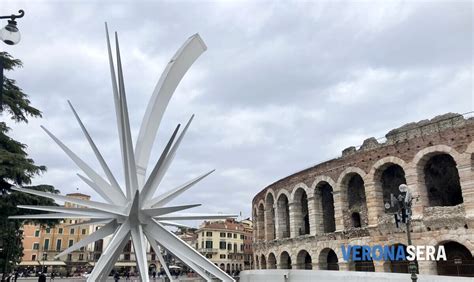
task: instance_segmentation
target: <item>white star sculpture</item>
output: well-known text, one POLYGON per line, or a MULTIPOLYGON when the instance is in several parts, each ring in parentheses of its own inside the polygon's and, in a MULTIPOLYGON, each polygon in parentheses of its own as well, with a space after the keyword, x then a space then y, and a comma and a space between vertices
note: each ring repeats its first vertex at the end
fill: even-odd
POLYGON ((114 100, 125 179, 125 194, 92 139, 70 102, 68 102, 83 132, 107 177, 108 182, 50 132, 46 128, 42 127, 46 132, 87 176, 77 175, 99 194, 106 202, 89 201, 55 194, 20 188, 12 189, 22 192, 79 205, 84 208, 71 208, 52 206, 18 206, 22 208, 53 212, 44 214, 9 217, 17 219, 74 218, 87 220, 76 225, 89 224, 106 224, 99 229, 59 254, 55 258, 68 254, 102 238, 113 234, 111 241, 100 257, 87 281, 105 281, 123 250, 130 237, 133 243, 137 266, 140 272, 141 281, 149 281, 145 239, 149 242, 170 279, 170 273, 161 253, 163 247, 209 282, 215 278, 225 281, 234 281, 231 277, 167 229, 165 226, 184 226, 172 220, 221 219, 237 215, 187 214, 172 214, 175 212, 199 206, 200 204, 173 206, 165 206, 171 201, 208 175, 213 171, 204 174, 180 186, 154 197, 155 192, 172 161, 179 146, 193 118, 193 115, 175 141, 180 125, 177 126, 148 178, 145 177, 150 154, 161 119, 172 95, 183 76, 193 63, 207 48, 198 34, 191 36, 171 59, 156 86, 149 103, 141 126, 135 149, 133 148, 117 33, 115 33, 116 49, 117 78, 112 56, 108 30, 106 24, 106 34, 114 100))

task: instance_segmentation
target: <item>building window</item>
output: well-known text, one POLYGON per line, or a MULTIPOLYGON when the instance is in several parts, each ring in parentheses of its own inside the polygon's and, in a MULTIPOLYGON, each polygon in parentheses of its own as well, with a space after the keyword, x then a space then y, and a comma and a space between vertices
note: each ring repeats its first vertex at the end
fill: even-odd
POLYGON ((49 248, 49 239, 45 239, 44 244, 44 250, 48 250, 49 248))
POLYGON ((82 229, 82 235, 85 235, 86 233, 86 229, 82 229))
POLYGON ((31 258, 32 258, 32 261, 36 261, 36 256, 34 253, 31 258))
POLYGON ((205 236, 205 232, 202 232, 202 236, 205 236))
POLYGON ((33 250, 39 250, 39 243, 34 243, 33 246, 33 250))
POLYGON ((226 249, 226 242, 225 241, 221 241, 219 244, 219 249, 224 250, 226 249))
POLYGON ((35 230, 35 235, 33 236, 38 237, 39 237, 40 233, 40 230, 35 230))
POLYGON ((79 254, 79 258, 77 259, 82 260, 84 259, 84 254, 79 254))
POLYGON ((212 259, 212 254, 206 254, 206 258, 211 259, 212 259))
POLYGON ((240 237, 240 239, 244 240, 244 235, 241 234, 240 237))
POLYGON ((75 232, 74 228, 71 228, 70 230, 70 234, 73 235, 75 232))
POLYGON ((74 241, 73 240, 69 240, 68 247, 71 247, 74 243, 74 241))
POLYGON ((204 241, 201 241, 201 248, 204 248, 204 241))
POLYGON ((243 251, 244 251, 244 245, 242 243, 240 246, 240 250, 243 251))
POLYGON ((156 254, 151 254, 151 260, 154 261, 156 260, 156 254))
POLYGON ((226 257, 226 255, 225 254, 221 254, 220 257, 220 259, 225 259, 226 257))
POLYGON ((63 234, 63 228, 58 228, 58 232, 59 234, 63 234))
POLYGON ((206 232, 206 236, 212 237, 212 232, 206 232))
POLYGON ((227 237, 230 238, 232 238, 232 233, 227 233, 227 237))
POLYGON ((47 260, 48 258, 48 256, 45 252, 43 255, 43 260, 47 260))
POLYGON ((221 238, 225 238, 226 237, 226 233, 225 232, 221 232, 220 235, 221 238))
POLYGON ((124 260, 129 261, 130 261, 130 254, 125 254, 124 256, 124 260))
POLYGON ((229 250, 232 250, 232 245, 230 242, 227 246, 228 251, 229 250))
POLYGON ((80 250, 81 252, 85 251, 85 247, 81 247, 80 250))
POLYGON ((99 260, 101 255, 101 253, 96 253, 95 255, 94 253, 94 258, 95 260, 99 260))
POLYGON ((57 242, 56 247, 56 251, 60 251, 61 249, 62 240, 60 239, 58 239, 57 242))
POLYGON ((234 239, 236 239, 237 238, 237 234, 233 234, 234 239))
POLYGON ((49 234, 50 232, 50 228, 46 228, 46 233, 49 234))
POLYGON ((213 247, 213 242, 211 241, 206 241, 206 249, 212 249, 213 247))
POLYGON ((67 260, 70 261, 72 260, 72 254, 68 254, 67 256, 67 260))

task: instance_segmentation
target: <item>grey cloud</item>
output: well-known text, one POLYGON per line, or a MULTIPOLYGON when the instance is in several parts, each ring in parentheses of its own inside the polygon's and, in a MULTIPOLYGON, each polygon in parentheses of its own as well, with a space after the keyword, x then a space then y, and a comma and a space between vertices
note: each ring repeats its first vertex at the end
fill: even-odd
POLYGON ((347 1, 311 3, 305 2, 163 2, 139 1, 101 2, 15 1, 7 0, 2 6, 6 12, 24 8, 27 15, 18 23, 24 37, 19 45, 4 49, 24 61, 25 68, 7 75, 15 78, 31 99, 44 113, 44 119, 31 121, 28 125, 12 125, 14 136, 29 145, 28 151, 37 163, 48 165, 49 171, 34 182, 53 184, 65 193, 78 190, 97 196, 76 177, 77 168, 48 138, 38 126, 43 123, 95 167, 99 167, 66 103, 70 98, 115 173, 121 178, 121 167, 104 36, 103 22, 108 21, 110 30, 119 32, 134 139, 148 100, 161 72, 178 47, 192 34, 199 32, 208 46, 208 51, 200 58, 181 82, 164 117, 150 162, 151 167, 177 123, 184 123, 193 112, 196 117, 160 189, 169 189, 213 168, 218 170, 197 185, 186 198, 176 199, 175 203, 204 202, 196 211, 251 214, 251 198, 265 186, 289 174, 338 155, 347 146, 361 144, 365 138, 384 135, 388 130, 408 122, 424 119, 446 112, 466 112, 472 109, 472 2, 351 2, 347 1))

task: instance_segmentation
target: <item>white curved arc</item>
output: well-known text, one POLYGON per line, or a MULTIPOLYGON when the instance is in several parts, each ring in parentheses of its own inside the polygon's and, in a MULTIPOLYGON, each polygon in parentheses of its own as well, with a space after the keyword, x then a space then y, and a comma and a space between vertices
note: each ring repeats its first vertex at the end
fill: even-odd
POLYGON ((118 226, 116 221, 111 221, 96 231, 85 237, 84 237, 79 241, 59 254, 55 256, 55 259, 68 254, 83 247, 87 246, 87 245, 104 238, 112 234, 116 231, 118 226))
POLYGON ((159 207, 164 205, 171 201, 200 181, 215 171, 216 170, 211 170, 211 171, 202 175, 183 184, 173 189, 162 194, 157 197, 150 200, 144 205, 146 206, 155 207, 159 207))
POLYGON ((175 90, 187 71, 196 60, 207 48, 203 41, 197 33, 188 39, 175 54, 167 65, 158 82, 154 90, 149 102, 144 116, 141 125, 135 149, 136 157, 136 163, 139 170, 138 180, 141 187, 144 184, 146 171, 152 146, 155 140, 158 129, 167 106, 175 90))
POLYGON ((79 205, 97 209, 103 211, 112 213, 120 215, 126 215, 125 211, 125 207, 122 207, 104 203, 97 202, 89 200, 84 200, 76 198, 65 196, 50 193, 28 189, 21 188, 13 187, 10 189, 38 196, 52 199, 56 201, 64 202, 68 202, 79 205))
MULTIPOLYGON (((113 186, 108 183, 99 175, 86 163, 73 152, 63 143, 54 135, 43 126, 40 126, 58 145, 73 161, 91 180, 97 184, 99 188, 103 190, 104 193, 108 193, 113 192, 110 190, 115 190, 113 186)), ((119 196, 117 204, 125 204, 126 199, 119 196)), ((120 189, 119 195, 123 195, 120 189)))
POLYGON ((83 123, 72 104, 68 99, 68 103, 76 119, 80 126, 82 131, 89 143, 94 153, 109 181, 112 186, 116 191, 116 193, 112 193, 111 198, 115 198, 117 192, 120 199, 125 199, 123 192, 105 160, 85 127, 83 123))

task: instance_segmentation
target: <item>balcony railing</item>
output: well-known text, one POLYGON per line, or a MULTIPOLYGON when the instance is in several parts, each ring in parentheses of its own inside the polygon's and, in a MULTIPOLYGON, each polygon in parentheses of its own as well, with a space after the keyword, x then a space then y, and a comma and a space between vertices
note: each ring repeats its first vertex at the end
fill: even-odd
POLYGON ((202 248, 198 250, 201 253, 217 253, 218 251, 218 249, 210 248, 202 248))

